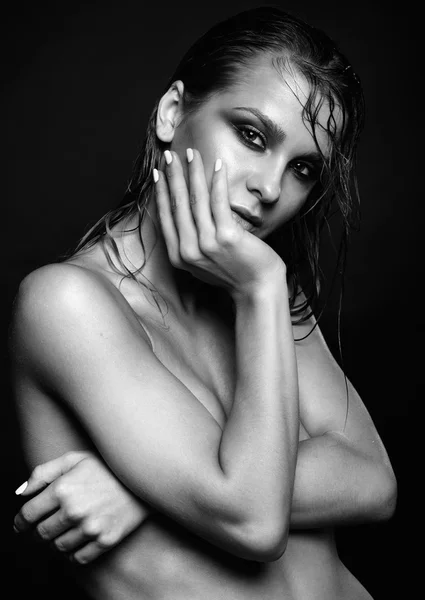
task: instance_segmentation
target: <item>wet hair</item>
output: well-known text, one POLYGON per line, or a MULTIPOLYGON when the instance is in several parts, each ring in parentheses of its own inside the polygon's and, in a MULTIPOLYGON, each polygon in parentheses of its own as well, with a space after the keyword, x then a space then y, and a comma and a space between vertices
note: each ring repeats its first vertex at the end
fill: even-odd
MULTIPOLYGON (((271 64, 283 75, 295 70, 308 81, 310 92, 303 108, 303 120, 308 125, 319 151, 316 133, 323 125, 318 124, 318 115, 322 105, 327 104, 329 115, 325 127, 330 143, 330 154, 323 157, 323 167, 319 178, 301 211, 266 240, 277 250, 285 261, 291 284, 290 308, 295 322, 306 320, 318 304, 322 275, 319 263, 320 242, 322 230, 328 228, 330 215, 337 213, 342 217, 341 235, 336 261, 335 274, 342 275, 345 267, 346 248, 350 230, 357 225, 359 213, 359 199, 355 171, 356 148, 364 117, 363 95, 360 83, 349 62, 327 35, 296 17, 273 6, 264 6, 239 13, 213 26, 192 45, 183 57, 164 89, 164 94, 177 79, 184 82, 183 106, 184 118, 195 111, 216 94, 227 90, 241 78, 260 56, 270 56, 271 64), (301 286, 305 294, 305 302, 297 301, 297 294, 301 286)), ((114 266, 110 252, 114 253, 119 262, 118 272, 135 279, 142 272, 146 259, 140 267, 133 270, 128 269, 120 258, 111 230, 117 223, 137 215, 140 241, 145 256, 141 227, 147 213, 147 205, 152 189, 152 169, 157 167, 163 152, 169 146, 158 139, 155 128, 160 95, 149 120, 143 146, 134 166, 127 190, 120 205, 103 216, 80 241, 75 252, 89 248, 99 240, 103 243, 110 264, 114 266)))

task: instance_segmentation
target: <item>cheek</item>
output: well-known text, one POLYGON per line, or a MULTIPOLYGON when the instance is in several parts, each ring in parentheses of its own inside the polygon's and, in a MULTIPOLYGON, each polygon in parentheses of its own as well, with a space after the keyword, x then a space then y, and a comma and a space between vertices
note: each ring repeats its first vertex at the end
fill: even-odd
POLYGON ((220 158, 226 167, 229 193, 236 192, 243 181, 244 175, 247 169, 247 158, 243 148, 235 138, 231 131, 226 127, 222 127, 217 124, 213 127, 209 125, 199 126, 190 132, 190 138, 193 145, 200 153, 203 161, 206 179, 208 186, 210 186, 216 160, 220 158))
POLYGON ((286 221, 296 215, 302 208, 305 204, 313 187, 313 185, 307 187, 298 182, 294 176, 289 174, 284 179, 281 196, 281 203, 284 207, 287 216, 286 221))
POLYGON ((217 158, 221 158, 224 162, 226 159, 226 142, 223 130, 218 126, 214 126, 207 122, 206 123, 200 124, 190 130, 190 138, 194 148, 200 152, 203 162, 207 178, 210 180, 213 172, 215 162, 217 158))
POLYGON ((269 212, 269 221, 267 229, 262 237, 266 237, 278 229, 294 217, 298 213, 301 211, 307 200, 310 192, 310 190, 304 190, 300 185, 295 182, 291 183, 285 182, 279 200, 269 212))
POLYGON ((175 136, 172 144, 172 148, 179 156, 183 166, 185 173, 186 182, 188 183, 188 170, 186 150, 189 148, 196 149, 201 155, 204 167, 205 176, 208 187, 210 186, 216 158, 220 157, 219 148, 220 150, 220 144, 216 134, 215 136, 208 127, 208 131, 205 126, 199 125, 195 126, 187 124, 184 128, 180 128, 175 136))

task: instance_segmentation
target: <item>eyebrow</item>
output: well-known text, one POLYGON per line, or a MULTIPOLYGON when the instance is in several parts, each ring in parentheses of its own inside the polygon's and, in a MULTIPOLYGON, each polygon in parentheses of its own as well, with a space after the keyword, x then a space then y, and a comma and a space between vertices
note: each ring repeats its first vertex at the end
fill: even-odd
POLYGON ((251 107, 235 107, 234 110, 243 111, 249 112, 255 116, 261 122, 268 132, 270 134, 279 142, 283 142, 286 138, 286 134, 283 129, 258 109, 251 107))
MULTIPOLYGON (((263 113, 259 110, 253 107, 234 107, 234 110, 248 112, 254 115, 263 125, 270 136, 274 138, 281 144, 286 139, 286 132, 278 125, 263 113)), ((320 152, 314 151, 312 152, 301 153, 300 158, 312 161, 318 165, 323 165, 324 161, 324 158, 320 152)))

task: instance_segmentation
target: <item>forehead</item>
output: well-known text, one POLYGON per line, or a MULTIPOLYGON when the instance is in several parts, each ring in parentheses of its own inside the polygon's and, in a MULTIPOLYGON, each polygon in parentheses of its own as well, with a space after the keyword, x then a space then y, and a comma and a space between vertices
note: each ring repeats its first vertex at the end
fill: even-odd
MULTIPOLYGON (((263 113, 285 132, 288 145, 292 142, 306 147, 306 151, 316 149, 316 144, 312 136, 312 126, 305 117, 304 108, 311 94, 311 86, 305 77, 288 61, 274 61, 270 55, 262 55, 247 67, 242 67, 233 85, 224 92, 217 95, 215 100, 223 108, 246 106, 254 108, 263 113)), ((326 155, 329 150, 330 142, 327 130, 330 113, 329 103, 317 92, 312 108, 315 113, 315 106, 321 105, 316 115, 315 135, 321 151, 326 155)), ((340 117, 338 107, 333 110, 333 117, 338 128, 340 117)))

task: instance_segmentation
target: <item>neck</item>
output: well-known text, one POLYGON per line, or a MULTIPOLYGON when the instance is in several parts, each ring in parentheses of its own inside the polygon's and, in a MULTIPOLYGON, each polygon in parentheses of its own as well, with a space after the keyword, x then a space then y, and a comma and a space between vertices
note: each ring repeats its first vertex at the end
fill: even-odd
MULTIPOLYGON (((160 294, 155 296, 161 304, 166 303, 168 313, 177 318, 195 316, 206 309, 216 312, 231 311, 231 303, 230 298, 225 290, 205 283, 193 276, 187 271, 173 267, 170 261, 158 217, 155 200, 151 197, 148 203, 147 213, 141 226, 141 235, 144 246, 143 250, 140 240, 137 214, 129 220, 119 223, 113 230, 114 238, 120 253, 121 259, 126 267, 133 271, 145 263, 141 272, 137 277, 143 283, 160 294)), ((119 265, 115 258, 114 263, 119 265)))

